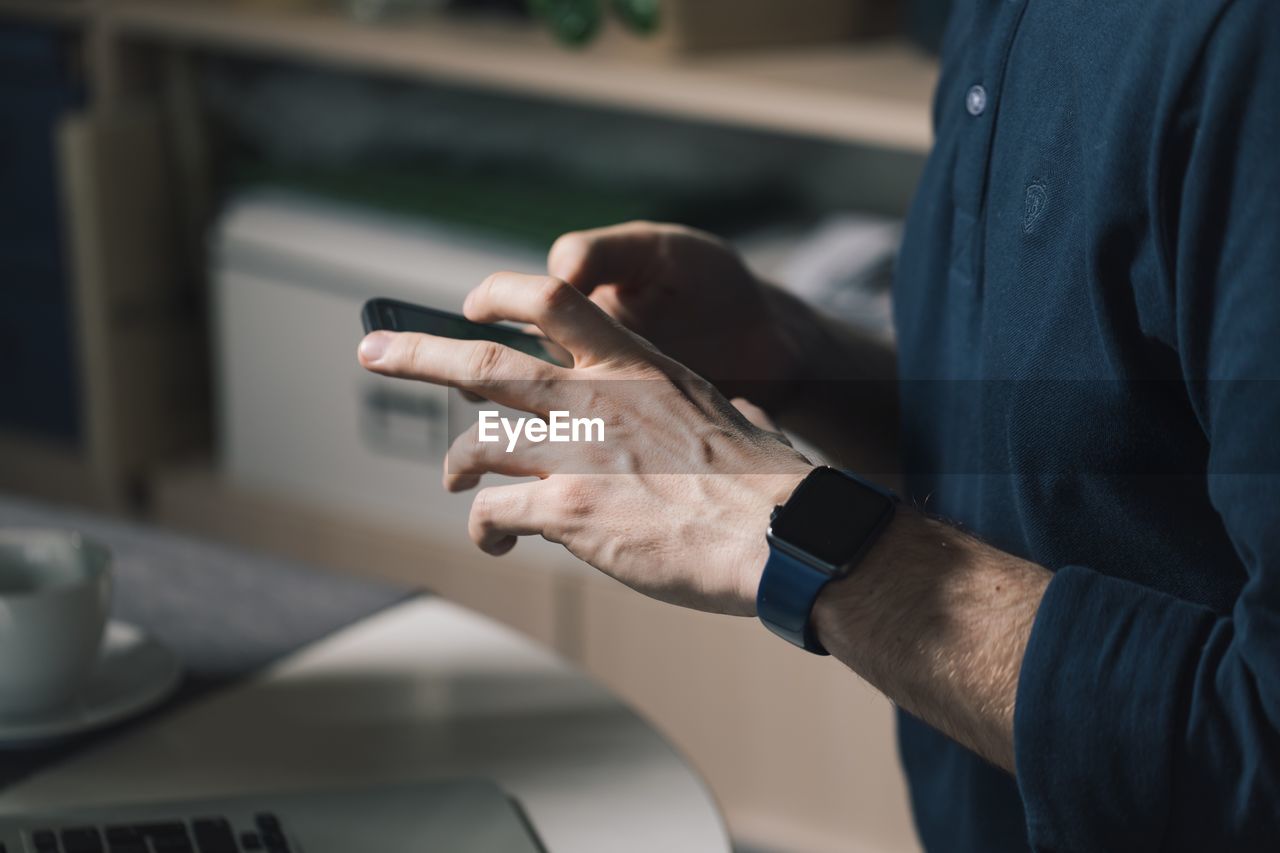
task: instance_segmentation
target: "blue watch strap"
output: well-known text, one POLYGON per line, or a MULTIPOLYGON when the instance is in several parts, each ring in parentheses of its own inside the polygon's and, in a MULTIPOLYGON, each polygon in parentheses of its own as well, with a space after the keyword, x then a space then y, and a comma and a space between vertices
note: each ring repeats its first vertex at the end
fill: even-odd
POLYGON ((770 551, 757 592, 757 612, 759 617, 772 632, 786 640, 815 654, 828 655, 827 651, 818 640, 809 617, 815 602, 825 585, 834 578, 831 574, 818 569, 785 551, 775 547, 770 551))

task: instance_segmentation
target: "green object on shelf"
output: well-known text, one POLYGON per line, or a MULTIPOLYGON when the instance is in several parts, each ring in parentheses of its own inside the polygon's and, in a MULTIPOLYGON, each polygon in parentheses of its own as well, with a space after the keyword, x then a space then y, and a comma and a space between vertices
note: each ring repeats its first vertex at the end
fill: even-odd
POLYGON ((613 6, 615 13, 624 24, 635 33, 648 36, 658 31, 661 19, 661 0, 613 0, 613 6))
POLYGON ((544 20, 559 40, 567 45, 578 46, 585 44, 593 38, 599 30, 603 19, 603 12, 601 0, 530 0, 530 9, 537 16, 544 20))

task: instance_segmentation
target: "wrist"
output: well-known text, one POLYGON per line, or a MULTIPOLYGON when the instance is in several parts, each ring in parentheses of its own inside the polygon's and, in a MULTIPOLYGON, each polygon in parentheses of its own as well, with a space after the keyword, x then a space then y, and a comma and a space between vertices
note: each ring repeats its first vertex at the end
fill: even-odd
POLYGON ((816 466, 800 459, 797 464, 784 473, 765 475, 753 475, 749 478, 755 481, 754 488, 750 490, 755 497, 742 516, 741 539, 744 544, 736 557, 741 579, 739 597, 744 615, 756 616, 756 601, 763 573, 770 551, 766 535, 773 510, 784 503, 816 466))
POLYGON ((928 599, 952 596, 948 590, 970 577, 964 568, 974 562, 976 541, 947 523, 933 519, 902 505, 878 541, 869 549, 857 571, 827 585, 820 595, 813 610, 814 627, 822 642, 848 665, 873 683, 878 683, 876 669, 880 664, 891 666, 892 662, 874 660, 869 653, 875 646, 875 638, 884 632, 899 630, 894 615, 913 602, 922 610, 928 599))
POLYGON ((1042 567, 989 546, 946 524, 905 509, 868 557, 864 570, 828 586, 814 607, 817 636, 837 658, 901 708, 1007 770, 1013 770, 1013 717, 1020 670, 1036 613, 1052 575, 1042 567))

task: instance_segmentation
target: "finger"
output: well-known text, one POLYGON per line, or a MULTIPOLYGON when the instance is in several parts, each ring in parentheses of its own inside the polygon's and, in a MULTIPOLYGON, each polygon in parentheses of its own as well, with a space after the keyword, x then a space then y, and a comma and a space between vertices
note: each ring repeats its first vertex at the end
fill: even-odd
POLYGON ((771 432, 780 432, 780 429, 764 410, 744 398, 733 398, 730 403, 750 422, 761 429, 771 432))
POLYGON ((743 398, 734 398, 731 403, 748 421, 757 427, 776 436, 790 447, 790 440, 772 418, 761 408, 743 398))
POLYGON ((574 384, 557 381, 569 376, 568 371, 505 346, 487 341, 462 341, 417 333, 377 331, 367 336, 359 347, 359 360, 366 369, 384 375, 455 387, 499 404, 545 416, 554 408, 567 408, 564 398, 574 384))
POLYGON ((480 549, 494 556, 499 556, 508 552, 515 546, 517 537, 543 534, 543 514, 538 507, 547 505, 545 500, 540 500, 545 481, 533 482, 486 488, 476 494, 469 517, 468 530, 470 536, 480 549))
POLYGON ((463 311, 471 321, 483 323, 510 321, 532 324, 571 353, 577 365, 600 359, 630 347, 631 339, 617 323, 581 293, 559 278, 505 272, 492 275, 468 295, 463 311))
POLYGON ((579 290, 588 294, 602 284, 616 284, 624 288, 639 282, 647 265, 651 264, 655 254, 671 231, 671 227, 647 222, 629 222, 609 227, 566 233, 553 244, 548 257, 548 270, 551 275, 566 281, 579 290))
POLYGON ((541 478, 551 474, 553 466, 545 451, 546 445, 532 443, 522 432, 515 443, 497 427, 485 431, 492 441, 481 441, 481 430, 478 422, 454 441, 445 458, 443 484, 448 492, 466 491, 478 485, 482 476, 489 473, 515 477, 537 476, 541 478))

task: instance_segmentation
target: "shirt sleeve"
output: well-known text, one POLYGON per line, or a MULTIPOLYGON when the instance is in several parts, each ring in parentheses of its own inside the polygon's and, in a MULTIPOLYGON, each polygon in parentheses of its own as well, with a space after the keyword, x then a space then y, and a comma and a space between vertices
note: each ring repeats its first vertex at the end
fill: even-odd
POLYGON ((1171 219, 1169 253, 1178 351, 1189 396, 1210 442, 1209 495, 1247 572, 1247 581, 1228 615, 1080 566, 1059 567, 1040 606, 1021 671, 1015 717, 1016 767, 1033 847, 1038 850, 1280 850, 1280 5, 1268 0, 1227 0, 1183 96, 1182 122, 1170 149, 1180 162, 1176 191, 1161 199, 1171 219))

